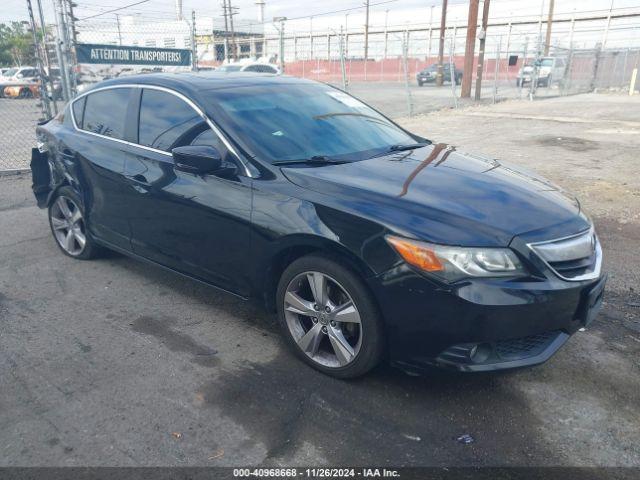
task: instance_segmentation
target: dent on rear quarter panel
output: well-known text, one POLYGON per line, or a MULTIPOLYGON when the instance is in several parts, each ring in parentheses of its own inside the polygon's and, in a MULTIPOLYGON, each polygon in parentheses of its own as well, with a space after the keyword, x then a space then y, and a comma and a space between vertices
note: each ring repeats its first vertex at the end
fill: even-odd
POLYGON ((46 152, 41 152, 36 148, 32 148, 31 162, 30 164, 32 175, 32 188, 39 208, 45 208, 47 205, 47 201, 49 194, 51 191, 51 174, 48 162, 48 156, 46 152))

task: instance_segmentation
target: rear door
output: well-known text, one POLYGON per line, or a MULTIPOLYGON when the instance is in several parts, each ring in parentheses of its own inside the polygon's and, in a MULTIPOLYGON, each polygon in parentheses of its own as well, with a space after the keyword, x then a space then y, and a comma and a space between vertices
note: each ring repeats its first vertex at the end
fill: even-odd
POLYGON ((75 123, 78 133, 67 138, 60 152, 62 160, 66 163, 78 163, 80 168, 78 176, 82 192, 89 229, 94 236, 120 248, 130 249, 130 230, 126 214, 127 206, 123 197, 125 160, 128 154, 126 127, 130 105, 129 100, 134 92, 133 88, 112 88, 93 92, 74 101, 72 107, 75 123))
POLYGON ((212 175, 198 175, 175 170, 171 151, 174 147, 189 145, 209 145, 215 147, 226 161, 236 163, 235 158, 201 115, 183 98, 169 91, 144 87, 140 96, 139 124, 136 153, 128 158, 125 173, 128 178, 127 193, 130 207, 128 213, 132 230, 132 245, 135 253, 238 294, 247 295, 249 286, 249 268, 251 196, 251 179, 240 175, 233 178, 222 178, 212 175))

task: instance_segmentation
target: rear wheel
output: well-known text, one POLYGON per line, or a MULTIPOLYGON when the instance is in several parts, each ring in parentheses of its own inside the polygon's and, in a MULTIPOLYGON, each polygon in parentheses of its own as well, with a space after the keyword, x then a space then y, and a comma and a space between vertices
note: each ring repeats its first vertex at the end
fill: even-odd
POLYGON ((63 187, 58 190, 57 195, 48 209, 50 226, 54 237, 61 250, 67 255, 74 258, 83 259, 89 259, 94 257, 98 253, 99 249, 89 234, 86 227, 84 212, 81 201, 75 191, 69 187, 63 187))
POLYGON ((20 92, 19 97, 22 98, 32 98, 33 96, 33 94, 30 89, 26 88, 23 88, 20 92))
POLYGON ((358 276, 329 257, 311 255, 297 260, 286 269, 279 283, 277 294, 278 316, 286 338, 293 349, 305 362, 322 372, 338 378, 352 378, 366 373, 379 363, 383 349, 383 337, 380 317, 372 297, 358 276))

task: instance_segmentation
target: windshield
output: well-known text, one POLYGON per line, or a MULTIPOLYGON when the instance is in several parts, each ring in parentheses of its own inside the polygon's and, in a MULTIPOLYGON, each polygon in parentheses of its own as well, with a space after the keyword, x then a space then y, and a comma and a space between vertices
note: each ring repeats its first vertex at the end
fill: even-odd
POLYGON ((9 77, 14 76, 18 70, 17 68, 13 68, 8 70, 4 73, 4 76, 9 77))
POLYGON ((543 59, 541 62, 541 66, 546 66, 544 67, 553 66, 553 59, 543 59))
POLYGON ((233 72, 240 71, 242 68, 242 66, 238 65, 224 65, 226 66, 221 66, 217 69, 218 71, 229 72, 233 72))
POLYGON ((415 143, 415 139, 366 105, 345 93, 324 85, 278 84, 248 88, 238 88, 218 92, 214 101, 234 131, 242 133, 243 139, 260 158, 267 161, 301 160, 321 156, 342 160, 360 160, 388 150, 391 145, 415 143))

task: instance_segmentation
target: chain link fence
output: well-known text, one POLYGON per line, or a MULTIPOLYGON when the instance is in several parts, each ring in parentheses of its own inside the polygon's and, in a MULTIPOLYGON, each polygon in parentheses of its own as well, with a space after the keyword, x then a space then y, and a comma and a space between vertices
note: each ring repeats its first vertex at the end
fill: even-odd
MULTIPOLYGON (((471 99, 461 98, 461 82, 465 60, 466 26, 449 24, 444 33, 444 86, 435 87, 435 65, 438 59, 440 33, 439 24, 371 26, 366 37, 362 28, 337 24, 323 31, 290 28, 285 21, 276 25, 277 35, 263 24, 234 29, 220 28, 220 19, 193 14, 179 20, 169 12, 158 13, 159 19, 116 13, 108 15, 98 14, 77 18, 73 13, 74 3, 68 0, 54 0, 57 16, 46 19, 30 15, 30 21, 15 25, 0 18, 3 29, 16 28, 25 48, 19 51, 4 43, 5 35, 0 38, 0 64, 4 67, 30 67, 36 74, 0 86, 0 173, 28 168, 36 123, 56 113, 65 100, 103 80, 132 74, 212 69, 224 63, 254 62, 269 63, 282 67, 285 74, 332 84, 361 98, 392 117, 420 114, 442 108, 453 108, 470 103, 471 99), (190 50, 192 61, 190 65, 164 66, 77 63, 77 46, 84 44, 190 50)), ((476 41, 476 53, 472 68, 472 98, 479 70, 482 74, 481 102, 495 102, 511 98, 532 99, 611 89, 632 93, 640 87, 637 71, 640 67, 640 13, 611 18, 598 17, 562 19, 553 24, 552 41, 547 53, 542 42, 546 26, 542 21, 490 22, 485 40, 484 59, 478 69, 480 41, 476 41)))

